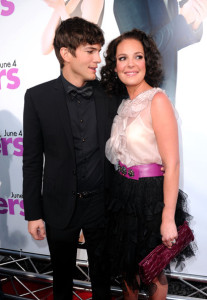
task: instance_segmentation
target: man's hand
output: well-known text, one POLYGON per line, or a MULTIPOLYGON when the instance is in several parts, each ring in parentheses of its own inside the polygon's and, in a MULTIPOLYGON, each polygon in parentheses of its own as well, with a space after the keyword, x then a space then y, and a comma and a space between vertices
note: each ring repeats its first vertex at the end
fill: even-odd
POLYGON ((195 15, 196 11, 195 11, 193 3, 193 0, 190 0, 188 1, 184 4, 182 8, 180 8, 180 13, 185 19, 187 23, 188 24, 192 24, 195 20, 196 16, 195 15))
POLYGON ((193 29, 196 31, 202 22, 207 16, 207 1, 205 0, 188 0, 190 1, 186 2, 180 10, 180 14, 183 15, 183 16, 188 24, 191 24, 193 29))
POLYGON ((195 20, 192 26, 193 26, 193 29, 196 30, 207 16, 207 1, 205 0, 193 0, 193 3, 195 11, 195 20))
POLYGON ((165 167, 163 166, 162 165, 161 170, 163 172, 163 176, 165 173, 165 167))
POLYGON ((42 240, 46 237, 45 226, 44 221, 41 219, 37 220, 31 221, 28 222, 28 231, 32 236, 35 240, 42 240))

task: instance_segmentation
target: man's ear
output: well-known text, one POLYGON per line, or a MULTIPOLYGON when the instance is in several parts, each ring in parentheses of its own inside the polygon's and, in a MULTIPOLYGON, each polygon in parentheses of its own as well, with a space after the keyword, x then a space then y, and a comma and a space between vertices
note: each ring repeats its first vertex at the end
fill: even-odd
POLYGON ((70 59, 72 55, 69 51, 68 48, 64 47, 63 46, 60 50, 60 54, 62 58, 64 61, 69 63, 70 61, 70 59))

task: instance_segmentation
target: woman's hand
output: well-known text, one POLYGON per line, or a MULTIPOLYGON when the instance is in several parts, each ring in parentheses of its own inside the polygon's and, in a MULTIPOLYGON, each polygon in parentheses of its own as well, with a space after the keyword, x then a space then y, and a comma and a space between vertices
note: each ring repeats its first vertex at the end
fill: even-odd
POLYGON ((172 221, 162 221, 161 227, 160 230, 162 238, 162 241, 165 246, 169 248, 171 248, 176 242, 176 240, 178 236, 177 228, 174 220, 172 221))
POLYGON ((44 0, 45 3, 50 7, 54 9, 54 11, 60 15, 58 16, 61 16, 66 13, 66 9, 64 0, 44 0))

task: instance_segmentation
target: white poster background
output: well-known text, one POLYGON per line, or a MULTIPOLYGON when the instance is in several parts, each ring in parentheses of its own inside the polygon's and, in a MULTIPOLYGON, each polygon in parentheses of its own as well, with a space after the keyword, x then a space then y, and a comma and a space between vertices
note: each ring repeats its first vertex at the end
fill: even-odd
POLYGON ((195 274, 207 275, 207 261, 205 257, 207 250, 207 235, 206 231, 207 221, 206 215, 207 203, 207 188, 205 171, 207 167, 207 119, 206 115, 207 107, 207 96, 206 81, 207 59, 206 55, 207 45, 207 20, 204 23, 204 31, 202 40, 198 43, 181 50, 178 57, 178 78, 176 100, 176 107, 179 113, 181 126, 182 138, 180 142, 182 147, 181 182, 182 189, 188 194, 189 200, 190 212, 193 216, 192 226, 195 234, 195 238, 198 248, 196 255, 186 266, 183 272, 195 274))
MULTIPOLYGON (((2 139, 0 145, 0 247, 15 250, 21 250, 32 253, 49 254, 46 241, 34 241, 27 232, 27 223, 24 219, 22 206, 22 156, 18 156, 21 152, 21 143, 18 139, 18 144, 14 144, 14 139, 21 138, 23 106, 25 90, 30 87, 57 77, 60 73, 59 64, 53 51, 48 55, 43 55, 41 51, 41 40, 43 31, 48 22, 53 10, 46 5, 43 0, 19 0, 8 1, 14 4, 14 10, 9 16, 2 16, 2 12, 7 10, 4 5, 6 1, 0 1, 0 30, 1 42, 0 51, 1 75, 13 68, 8 65, 15 63, 17 73, 13 74, 20 79, 20 85, 14 89, 8 88, 8 83, 13 84, 12 78, 4 75, 0 77, 0 137, 6 139, 12 138, 12 143, 7 144, 7 149, 2 154, 2 139), (10 137, 4 135, 11 133, 10 137)), ((189 261, 183 271, 190 274, 207 275, 207 267, 206 254, 207 250, 206 239, 206 231, 207 189, 205 171, 207 167, 207 130, 207 120, 206 116, 207 106, 206 80, 207 60, 206 56, 207 42, 207 25, 204 21, 204 32, 201 42, 183 49, 179 52, 178 69, 178 79, 176 97, 176 105, 179 115, 181 154, 181 178, 180 182, 181 188, 189 195, 189 202, 190 212, 194 217, 192 224, 198 247, 197 255, 189 261)), ((105 0, 104 14, 101 26, 105 34, 106 44, 103 48, 103 53, 109 41, 120 34, 113 13, 113 0, 105 0)))

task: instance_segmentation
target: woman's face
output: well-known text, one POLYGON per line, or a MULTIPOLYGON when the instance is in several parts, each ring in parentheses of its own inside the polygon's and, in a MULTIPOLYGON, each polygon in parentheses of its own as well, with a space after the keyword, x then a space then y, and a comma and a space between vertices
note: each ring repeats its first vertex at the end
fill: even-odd
POLYGON ((116 65, 115 72, 117 72, 117 74, 120 80, 125 84, 127 88, 134 87, 138 86, 144 82, 145 75, 146 73, 146 69, 144 53, 144 49, 141 42, 134 39, 126 39, 121 42, 117 47, 116 56, 116 65))

